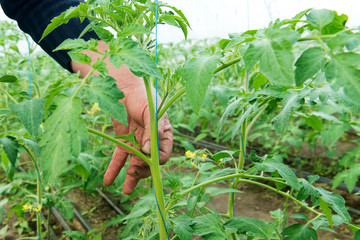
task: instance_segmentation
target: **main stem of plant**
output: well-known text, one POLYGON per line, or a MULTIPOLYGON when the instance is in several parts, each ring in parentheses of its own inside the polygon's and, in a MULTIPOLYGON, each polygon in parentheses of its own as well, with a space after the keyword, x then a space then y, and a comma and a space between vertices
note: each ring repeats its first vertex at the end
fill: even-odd
POLYGON ((150 168, 152 176, 153 181, 153 185, 155 189, 155 195, 157 203, 157 210, 158 220, 160 239, 163 240, 167 239, 167 234, 165 225, 166 221, 165 207, 163 191, 161 175, 159 163, 159 154, 158 137, 157 122, 157 118, 152 93, 151 85, 149 79, 144 78, 144 83, 146 91, 148 102, 150 117, 150 126, 151 130, 150 134, 151 148, 151 157, 150 168))

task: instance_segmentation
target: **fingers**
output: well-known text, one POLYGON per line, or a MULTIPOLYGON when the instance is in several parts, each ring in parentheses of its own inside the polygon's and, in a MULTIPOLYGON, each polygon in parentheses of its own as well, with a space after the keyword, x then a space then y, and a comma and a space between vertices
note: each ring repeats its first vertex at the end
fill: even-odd
POLYGON ((120 171, 123 167, 126 161, 128 154, 129 153, 124 152, 120 147, 116 147, 111 161, 104 176, 104 184, 108 186, 112 184, 119 173, 120 171))
POLYGON ((130 161, 130 165, 126 171, 127 175, 124 182, 123 187, 123 192, 128 195, 132 193, 134 190, 140 179, 150 177, 151 173, 149 166, 144 162, 133 157, 130 161))

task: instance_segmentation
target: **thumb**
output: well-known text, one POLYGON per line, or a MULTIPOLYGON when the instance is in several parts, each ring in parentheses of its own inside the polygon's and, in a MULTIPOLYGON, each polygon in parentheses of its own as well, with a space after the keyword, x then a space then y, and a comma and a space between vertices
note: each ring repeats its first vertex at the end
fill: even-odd
POLYGON ((140 145, 141 145, 141 149, 144 153, 149 154, 151 153, 151 148, 150 137, 151 133, 150 122, 150 117, 148 108, 146 108, 144 113, 143 115, 143 119, 144 129, 143 134, 140 145))

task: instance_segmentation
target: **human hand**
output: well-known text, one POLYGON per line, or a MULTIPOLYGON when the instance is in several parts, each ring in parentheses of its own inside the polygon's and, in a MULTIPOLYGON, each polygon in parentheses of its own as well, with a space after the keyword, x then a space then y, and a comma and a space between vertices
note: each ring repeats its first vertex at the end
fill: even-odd
MULTIPOLYGON (((148 107, 147 97, 144 85, 143 80, 133 75, 127 67, 124 64, 120 69, 122 74, 119 76, 112 76, 117 79, 118 87, 125 93, 125 98, 121 100, 125 105, 127 112, 128 127, 126 127, 120 122, 113 119, 113 126, 116 135, 122 135, 131 133, 136 128, 135 136, 140 145, 143 152, 150 155, 150 119, 148 107)), ((105 185, 111 185, 125 164, 129 154, 131 155, 130 164, 126 171, 127 175, 123 187, 123 192, 126 194, 131 194, 135 188, 140 179, 148 177, 151 175, 150 169, 147 163, 146 163, 128 150, 117 146, 113 154, 112 159, 105 174, 104 179, 105 185)), ((159 137, 159 158, 160 164, 164 164, 169 159, 173 143, 172 137, 173 139, 172 127, 166 114, 165 113, 158 123, 159 137)))

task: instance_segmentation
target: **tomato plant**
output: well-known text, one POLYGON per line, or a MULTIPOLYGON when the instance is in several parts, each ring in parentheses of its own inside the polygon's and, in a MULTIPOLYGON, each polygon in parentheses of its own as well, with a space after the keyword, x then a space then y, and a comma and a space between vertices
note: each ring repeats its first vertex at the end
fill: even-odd
MULTIPOLYGON (((274 150, 260 156, 256 152, 246 153, 249 138, 265 137, 255 128, 274 128, 276 135, 270 135, 267 140, 270 148, 276 149, 280 140, 300 146, 302 142, 296 137, 308 135, 295 126, 289 131, 289 126, 296 122, 321 132, 322 140, 332 146, 349 127, 358 128, 358 119, 353 115, 359 112, 360 77, 359 30, 346 28, 347 16, 327 9, 308 9, 290 19, 273 21, 266 28, 235 34, 199 51, 188 52, 181 48, 174 51, 181 59, 180 65, 160 60, 160 71, 151 54, 154 42, 151 34, 157 24, 165 23, 181 28, 186 38, 189 22, 180 10, 167 4, 148 1, 88 1, 70 9, 54 19, 45 31, 43 37, 72 18, 89 19, 91 23, 85 31, 95 31, 100 38, 109 45, 109 50, 102 52, 97 51, 98 40, 67 39, 55 50, 70 50, 69 54, 73 61, 90 65, 92 70, 81 80, 75 73, 68 82, 61 79, 47 86, 42 93, 40 86, 32 100, 23 99, 21 94, 0 88, 6 99, 3 115, 13 118, 15 113, 26 130, 25 139, 5 128, 1 139, 3 164, 14 173, 19 146, 23 147, 37 170, 37 210, 41 204, 41 191, 46 186, 60 185, 59 176, 77 166, 77 173, 86 179, 95 177, 84 163, 93 158, 86 153, 90 133, 95 136, 94 141, 101 142, 100 137, 131 151, 150 166, 154 191, 142 196, 128 216, 119 216, 125 226, 120 237, 130 239, 146 238, 151 239, 191 239, 195 234, 207 239, 317 239, 317 230, 345 223, 355 234, 354 239, 358 239, 360 226, 353 224, 345 206, 345 201, 341 196, 314 185, 319 177, 298 178, 290 167, 283 162, 283 156, 274 150), (206 132, 214 137, 222 137, 222 128, 226 128, 226 138, 236 141, 237 149, 213 153, 205 149, 187 151, 186 156, 173 159, 178 168, 191 168, 193 173, 179 175, 166 170, 162 175, 159 164, 157 121, 184 95, 188 106, 182 110, 192 113, 194 123, 200 118, 204 130, 215 120, 217 129, 206 132), (114 137, 105 133, 110 115, 126 125, 126 110, 120 101, 125 95, 116 86, 116 80, 107 75, 108 70, 104 61, 107 57, 117 69, 124 63, 136 75, 143 78, 147 94, 151 124, 151 155, 148 156, 136 148, 137 142, 132 135, 114 137), (273 222, 235 215, 234 206, 239 184, 256 185, 285 197, 284 209, 271 212, 273 222), (308 212, 300 216, 305 223, 288 225, 287 209, 290 201, 308 212), (222 214, 209 207, 210 199, 219 194, 228 194, 227 212, 222 214), (162 96, 162 101, 156 110, 151 88, 156 78, 160 82, 159 91, 162 96), (84 106, 91 109, 88 113, 92 116, 99 108, 107 114, 102 120, 84 117, 84 106), (92 64, 90 57, 82 52, 86 50, 99 53, 102 57, 92 64), (222 111, 222 107, 213 108, 206 99, 211 97, 227 107, 222 111), (209 187, 215 183, 226 184, 226 188, 209 187), (212 86, 211 81, 229 86, 212 86), (335 106, 336 111, 327 109, 327 105, 335 106), (104 124, 100 132, 96 126, 104 124), (72 166, 67 166, 67 161, 72 161, 72 166), (9 107, 8 98, 13 102, 9 107), (339 120, 340 113, 345 116, 339 120), (250 162, 245 164, 247 156, 250 162)), ((359 177, 358 163, 344 160, 347 170, 336 176, 334 186, 344 180, 351 192, 359 177)), ((12 74, 1 76, 0 81, 9 84, 17 79, 12 74)), ((187 128, 193 131, 194 125, 187 128)))

